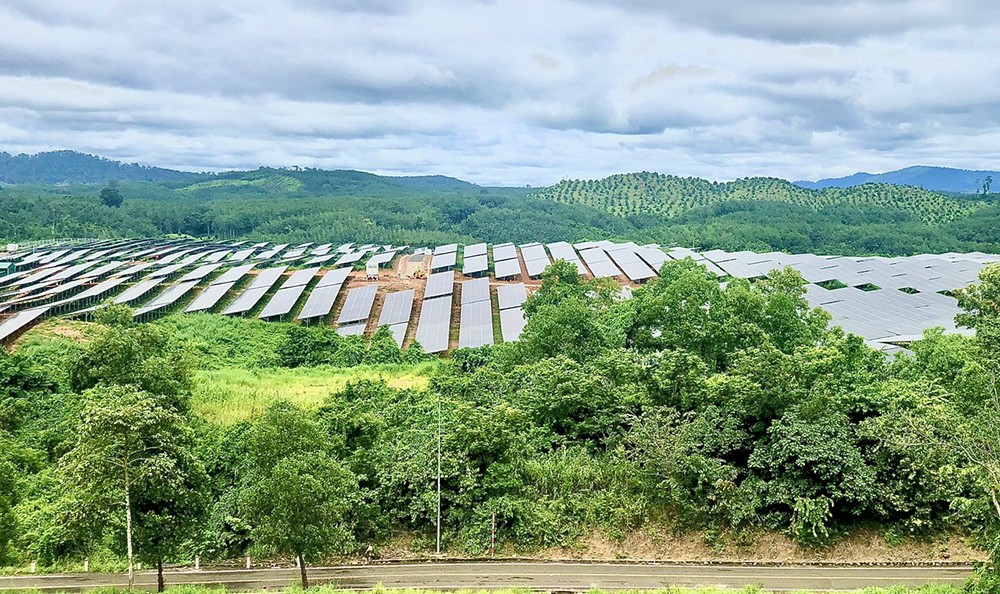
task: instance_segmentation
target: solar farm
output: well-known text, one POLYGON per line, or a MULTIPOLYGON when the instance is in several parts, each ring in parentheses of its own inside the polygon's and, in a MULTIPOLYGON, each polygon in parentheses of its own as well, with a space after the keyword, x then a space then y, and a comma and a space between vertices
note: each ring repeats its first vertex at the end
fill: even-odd
POLYGON ((728 278, 757 279, 774 269, 789 266, 799 271, 808 283, 806 297, 811 305, 829 311, 834 323, 882 351, 895 352, 934 326, 954 333, 957 304, 950 292, 977 282, 979 270, 1000 257, 983 253, 923 255, 908 257, 849 257, 800 254, 706 251, 611 242, 446 245, 427 247, 380 245, 287 244, 139 239, 59 242, 0 253, 0 341, 9 342, 42 319, 55 316, 86 319, 105 303, 129 304, 137 321, 147 321, 169 313, 204 313, 335 326, 341 335, 369 335, 386 325, 401 347, 417 341, 429 354, 518 340, 526 324, 523 306, 545 268, 556 259, 568 260, 585 277, 612 277, 623 285, 623 295, 654 277, 666 261, 692 258, 725 283, 728 278))

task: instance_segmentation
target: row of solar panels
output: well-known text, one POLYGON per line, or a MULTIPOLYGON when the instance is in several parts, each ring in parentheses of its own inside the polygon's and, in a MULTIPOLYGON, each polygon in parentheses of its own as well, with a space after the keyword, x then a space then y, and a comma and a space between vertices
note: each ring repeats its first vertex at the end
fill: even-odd
MULTIPOLYGON (((442 272, 429 275, 425 289, 415 338, 427 353, 448 351, 451 341, 452 320, 455 281, 453 272, 442 272)), ((458 348, 485 346, 495 343, 493 308, 490 282, 487 277, 460 282, 458 348)), ((518 340, 525 325, 525 320, 522 306, 527 298, 527 288, 523 283, 499 285, 496 289, 502 340, 506 342, 518 340)))
MULTIPOLYGON (((521 259, 514 244, 496 244, 492 250, 497 279, 520 275, 522 259, 529 275, 540 273, 552 258, 573 262, 582 274, 589 269, 596 276, 624 276, 638 283, 653 276, 665 260, 691 257, 719 277, 757 278, 778 267, 792 266, 809 282, 806 295, 811 305, 830 310, 834 323, 871 341, 902 341, 936 325, 954 331, 953 316, 958 311, 955 299, 941 293, 974 283, 984 264, 997 258, 986 254, 927 254, 906 258, 855 258, 798 254, 711 251, 700 253, 679 247, 664 251, 654 246, 607 242, 521 244, 521 259), (840 289, 823 288, 846 285, 840 289)), ((114 301, 134 303, 172 278, 179 279, 138 308, 137 315, 152 315, 180 301, 219 269, 229 266, 193 299, 185 311, 205 311, 215 308, 267 253, 286 265, 263 270, 222 313, 243 314, 253 310, 284 274, 288 262, 330 255, 332 244, 319 245, 221 244, 141 240, 94 242, 88 245, 59 246, 6 256, 0 270, 13 272, 0 278, 0 314, 8 314, 0 328, 22 327, 41 316, 65 313, 79 304, 103 299, 131 283, 114 301), (253 256, 254 263, 237 265, 253 256)), ((435 328, 433 311, 450 327, 453 272, 430 274, 422 303, 429 313, 425 332, 447 350, 448 333, 435 328)), ((291 274, 263 308, 259 317, 270 318, 288 316, 320 268, 315 266, 291 274)), ((297 319, 309 320, 329 315, 350 269, 329 270, 310 294, 297 319)), ((493 326, 484 322, 482 299, 462 300, 460 311, 459 345, 466 346, 493 342, 493 326)), ((348 331, 364 330, 357 315, 369 316, 378 290, 358 288, 348 293, 349 313, 336 321, 348 331)), ((335 252, 349 256, 373 254, 368 262, 389 263, 400 248, 343 244, 335 252)), ((476 244, 463 248, 465 263, 475 258, 488 259, 488 245, 476 244)), ((515 327, 514 314, 500 307, 501 331, 515 327)), ((433 249, 432 257, 457 255, 457 243, 433 249)), ((396 327, 393 334, 406 331, 405 327, 396 327)))

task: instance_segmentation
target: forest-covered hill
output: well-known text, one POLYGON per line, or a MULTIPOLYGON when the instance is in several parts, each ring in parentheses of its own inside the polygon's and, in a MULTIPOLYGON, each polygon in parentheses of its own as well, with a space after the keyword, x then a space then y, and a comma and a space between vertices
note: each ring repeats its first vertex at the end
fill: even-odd
POLYGON ((177 234, 208 238, 330 242, 351 241, 420 245, 460 241, 515 242, 608 239, 712 249, 803 252, 856 255, 905 255, 928 252, 969 251, 1000 252, 1000 201, 996 195, 951 196, 911 187, 872 184, 850 189, 808 190, 774 178, 751 178, 725 183, 651 173, 622 174, 594 181, 567 181, 539 190, 482 187, 448 177, 388 177, 358 171, 262 168, 252 171, 200 175, 191 179, 156 182, 124 181, 119 185, 126 202, 119 208, 104 207, 98 197, 103 184, 54 185, 50 184, 0 185, 0 240, 13 242, 56 237, 108 237, 177 234))

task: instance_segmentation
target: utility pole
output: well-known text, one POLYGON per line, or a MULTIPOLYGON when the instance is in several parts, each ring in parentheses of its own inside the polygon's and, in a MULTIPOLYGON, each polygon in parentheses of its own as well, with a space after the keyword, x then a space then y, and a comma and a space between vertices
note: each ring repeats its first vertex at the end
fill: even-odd
POLYGON ((437 527, 436 550, 438 556, 441 552, 441 447, 442 443, 441 424, 441 396, 439 392, 437 395, 438 412, 437 467, 437 527))

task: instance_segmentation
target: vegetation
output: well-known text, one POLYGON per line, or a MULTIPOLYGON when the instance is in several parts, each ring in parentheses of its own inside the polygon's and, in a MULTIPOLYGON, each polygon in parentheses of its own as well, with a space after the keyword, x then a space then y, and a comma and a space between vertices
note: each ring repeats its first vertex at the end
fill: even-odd
MULTIPOLYGON (((409 534, 416 550, 431 550, 435 535, 438 422, 441 426, 443 545, 454 553, 479 555, 488 548, 495 514, 499 547, 513 552, 573 543, 593 529, 620 538, 657 520, 682 531, 698 531, 715 547, 750 541, 761 529, 786 533, 803 547, 822 548, 860 527, 879 527, 890 541, 963 533, 995 556, 1000 542, 999 455, 1000 267, 985 268, 980 284, 961 293, 962 323, 978 330, 975 338, 929 332, 910 355, 889 361, 858 338, 827 328, 828 314, 807 307, 799 274, 787 268, 754 283, 734 279, 724 286, 689 259, 664 265, 660 276, 621 301, 617 288, 603 280, 582 281, 564 261, 553 264, 526 305, 528 323, 520 342, 456 351, 449 360, 430 363, 374 336, 368 343, 332 337, 331 330, 200 317, 132 326, 129 311, 110 307, 79 344, 48 331, 0 360, 0 545, 7 564, 38 560, 44 567, 87 557, 148 561, 233 558, 247 554, 296 556, 307 584, 307 564, 409 534), (286 396, 285 380, 319 384, 308 397, 286 396), (213 399, 236 401, 236 409, 212 408, 213 399), (250 385, 225 394, 222 385, 241 383, 241 373, 250 385), (382 374, 416 379, 394 386, 382 374), (226 365, 226 347, 245 353, 226 365)), ((996 578, 985 572, 978 585, 996 578)))
POLYGON ((360 172, 262 168, 256 171, 160 178, 148 181, 122 175, 116 193, 93 185, 34 185, 0 186, 0 203, 9 215, 0 220, 0 239, 13 242, 56 237, 104 237, 182 235, 206 238, 293 242, 347 242, 431 245, 453 242, 512 242, 612 239, 709 249, 899 255, 926 252, 971 251, 1000 252, 1000 203, 994 194, 950 196, 913 187, 869 184, 845 189, 808 190, 781 180, 755 177, 726 183, 648 173, 621 174, 601 180, 567 181, 536 191, 514 188, 486 188, 443 177, 390 178, 360 172))

